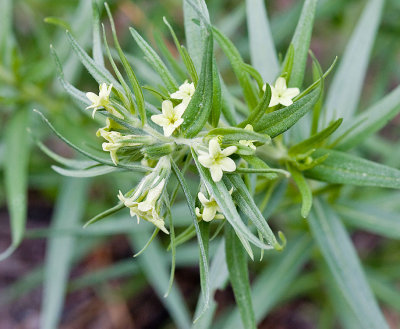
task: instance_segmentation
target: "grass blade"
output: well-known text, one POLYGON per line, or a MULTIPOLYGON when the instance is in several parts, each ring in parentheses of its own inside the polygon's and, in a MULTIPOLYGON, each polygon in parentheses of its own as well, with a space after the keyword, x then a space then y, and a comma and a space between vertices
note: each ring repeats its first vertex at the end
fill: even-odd
POLYGON ((382 11, 384 0, 370 0, 367 4, 346 48, 341 62, 332 82, 331 86, 327 95, 326 106, 326 122, 339 118, 343 118, 346 121, 354 116, 360 97, 365 76, 367 69, 370 55, 378 28, 382 11))
POLYGON ((330 270, 344 297, 364 328, 381 329, 389 328, 377 304, 368 284, 359 259, 350 239, 343 225, 333 210, 322 200, 316 199, 312 210, 309 217, 310 228, 317 243, 327 263, 330 270))
MULTIPOLYGON (((65 292, 71 265, 71 260, 74 252, 75 238, 71 236, 50 237, 49 239, 45 263, 43 302, 41 316, 41 323, 40 327, 44 329, 50 329, 57 328, 63 307, 65 292)), ((56 205, 56 209, 52 221, 52 229, 62 230, 74 228, 80 226, 79 222, 84 211, 86 203, 86 195, 88 186, 88 182, 83 179, 65 179, 56 205)))
POLYGON ((28 126, 29 113, 26 109, 22 109, 15 112, 8 122, 4 137, 5 141, 4 175, 5 185, 5 189, 10 217, 11 234, 12 242, 9 248, 0 254, 0 261, 6 258, 18 247, 24 236, 26 219, 27 203, 28 166, 30 146, 28 140, 27 124, 28 126))
POLYGON ((247 25, 248 29, 250 49, 251 62, 254 67, 261 75, 264 81, 270 83, 274 82, 276 78, 279 74, 280 68, 273 40, 265 6, 263 0, 246 0, 247 25))

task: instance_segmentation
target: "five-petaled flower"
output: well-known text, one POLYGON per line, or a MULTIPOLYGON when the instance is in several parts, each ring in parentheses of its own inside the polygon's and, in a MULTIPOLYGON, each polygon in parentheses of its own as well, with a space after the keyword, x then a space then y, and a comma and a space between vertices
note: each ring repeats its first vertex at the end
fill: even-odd
POLYGON ((151 120, 158 125, 163 127, 164 135, 167 137, 171 136, 174 131, 185 121, 181 118, 188 104, 182 103, 174 107, 170 100, 166 100, 162 102, 162 114, 152 115, 151 120))
POLYGON ((174 99, 181 99, 182 101, 182 103, 188 104, 190 101, 195 91, 194 83, 188 83, 187 80, 179 87, 179 90, 171 94, 170 97, 174 99))
MULTIPOLYGON (((138 196, 136 193, 131 197, 125 197, 120 190, 118 197, 124 204, 124 205, 130 209, 130 214, 132 217, 136 216, 139 223, 139 218, 141 218, 153 224, 167 234, 169 233, 165 226, 164 220, 160 217, 157 209, 156 208, 156 204, 160 197, 164 187, 165 183, 165 179, 162 179, 157 185, 149 190, 146 197, 144 201, 137 202, 138 196)), ((155 179, 158 180, 158 177, 155 179)))
MULTIPOLYGON (((256 150, 256 146, 252 143, 256 142, 256 140, 239 140, 239 143, 245 146, 249 147, 254 150, 256 150)), ((244 129, 253 132, 253 126, 249 124, 248 123, 244 129)))
POLYGON ((109 98, 112 88, 112 84, 111 84, 107 87, 107 83, 102 83, 99 87, 99 95, 96 95, 96 94, 92 92, 88 92, 86 93, 86 97, 93 103, 85 109, 94 109, 92 116, 94 117, 96 110, 102 107, 106 107, 109 103, 109 98))
POLYGON ((217 138, 214 138, 209 141, 209 153, 199 150, 199 155, 198 160, 204 167, 209 168, 213 181, 216 182, 220 181, 223 175, 223 171, 232 172, 236 170, 236 163, 228 157, 237 151, 237 146, 230 146, 221 151, 220 145, 217 138))
MULTIPOLYGON (((286 82, 285 78, 281 77, 280 77, 275 81, 275 86, 271 86, 271 93, 272 93, 270 102, 269 107, 271 107, 275 106, 279 104, 286 106, 293 104, 293 103, 292 99, 297 96, 300 92, 298 88, 287 88, 286 82)), ((265 85, 263 88, 264 92, 265 90, 265 85)))

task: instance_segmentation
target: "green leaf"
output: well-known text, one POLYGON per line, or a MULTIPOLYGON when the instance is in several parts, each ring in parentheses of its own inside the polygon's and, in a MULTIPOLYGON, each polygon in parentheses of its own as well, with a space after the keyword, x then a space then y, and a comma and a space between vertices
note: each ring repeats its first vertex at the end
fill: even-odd
POLYGON ((8 249, 0 254, 0 261, 8 257, 18 246, 21 242, 24 236, 26 220, 27 202, 28 167, 30 147, 28 137, 27 127, 30 113, 27 109, 23 109, 15 112, 13 116, 9 119, 4 135, 5 146, 4 173, 4 178, 5 190, 7 201, 8 211, 10 215, 11 237, 12 241, 8 249))
POLYGON ((225 54, 228 58, 235 74, 243 91, 244 98, 250 109, 254 109, 256 107, 258 98, 251 80, 247 72, 243 68, 244 63, 242 58, 239 52, 231 41, 218 30, 217 28, 213 27, 214 36, 216 40, 225 54))
POLYGON ((261 143, 267 143, 271 140, 269 136, 264 134, 259 133, 252 131, 234 127, 230 127, 228 128, 216 128, 209 131, 206 136, 212 137, 213 136, 222 136, 222 142, 227 144, 237 142, 241 140, 250 140, 257 141, 261 143))
MULTIPOLYGON (((165 290, 169 283, 169 275, 163 249, 158 240, 156 239, 148 247, 145 254, 136 259, 149 282, 158 296, 161 302, 170 314, 174 322, 175 327, 181 329, 186 329, 191 327, 189 312, 184 302, 184 299, 177 286, 173 284, 170 292, 168 298, 164 298, 165 290)), ((137 249, 146 243, 148 237, 142 232, 133 229, 130 239, 130 243, 137 249)))
POLYGON ((232 226, 243 243, 249 241, 260 248, 266 249, 270 249, 271 247, 266 245, 253 235, 246 226, 241 219, 232 200, 232 198, 228 190, 225 185, 222 181, 218 182, 214 182, 212 179, 208 169, 202 167, 198 160, 197 155, 192 148, 192 155, 195 161, 196 166, 200 174, 200 176, 208 191, 214 198, 222 211, 227 220, 232 226))
MULTIPOLYGON (((107 166, 116 167, 113 162, 109 160, 95 155, 85 150, 71 142, 56 130, 55 128, 41 112, 34 110, 35 113, 39 114, 42 119, 48 126, 57 136, 59 138, 63 141, 69 146, 75 150, 89 158, 107 166)), ((120 167, 126 169, 131 169, 132 171, 147 172, 152 169, 138 164, 124 163, 119 163, 117 167, 120 167)))
POLYGON ((202 61, 201 55, 204 51, 203 47, 207 34, 207 28, 201 18, 202 17, 206 19, 209 24, 209 15, 208 11, 207 6, 204 0, 196 0, 192 1, 184 0, 183 3, 184 21, 185 35, 188 49, 190 56, 193 60, 195 66, 199 71, 202 61), (200 26, 193 21, 196 20, 200 21, 200 26))
POLYGON ((314 237, 336 282, 340 288, 342 294, 356 316, 363 325, 363 328, 380 329, 389 328, 378 306, 367 282, 358 257, 350 238, 343 225, 331 208, 322 200, 316 199, 308 220, 314 237))
POLYGON ((250 50, 251 62, 255 68, 261 75, 264 81, 271 83, 274 81, 279 74, 280 69, 275 47, 271 32, 270 24, 269 23, 265 6, 263 0, 246 0, 247 27, 248 29, 250 50))
POLYGON ((377 132, 383 127, 400 112, 400 85, 396 88, 378 102, 366 110, 355 116, 353 120, 351 120, 351 127, 348 126, 343 138, 339 137, 340 141, 335 148, 345 151, 350 149, 359 144, 369 136, 377 132))
POLYGON ((281 134, 287 130, 292 126, 309 111, 313 108, 314 104, 317 102, 321 91, 319 86, 318 88, 314 90, 289 106, 284 108, 264 115, 259 121, 254 124, 254 130, 260 132, 265 133, 271 136, 271 138, 275 137, 281 134))
MULTIPOLYGON (((297 279, 302 268, 309 258, 311 253, 311 239, 306 234, 295 238, 290 239, 286 248, 280 253, 276 255, 274 259, 269 265, 264 267, 262 271, 256 277, 251 290, 252 302, 254 306, 255 317, 258 324, 261 322, 271 310, 275 306, 282 300, 291 283, 297 279)), ((221 329, 242 328, 238 325, 239 321, 239 311, 236 309, 229 314, 221 329)))
POLYGON ((58 173, 64 176, 71 177, 81 177, 79 178, 88 177, 94 177, 104 175, 113 172, 120 171, 120 169, 113 167, 102 165, 98 165, 90 168, 84 169, 68 169, 55 166, 53 164, 52 169, 58 173))
POLYGON ((327 95, 326 105, 326 122, 340 117, 344 118, 345 122, 354 116, 360 97, 365 76, 368 66, 369 59, 372 48, 377 32, 381 16, 384 0, 370 0, 367 4, 361 16, 346 48, 337 72, 335 75, 327 95))
POLYGON ((351 155, 339 151, 324 149, 317 149, 312 156, 316 158, 328 155, 325 161, 311 169, 304 172, 305 176, 314 179, 331 183, 340 184, 347 184, 361 186, 372 186, 394 188, 400 188, 400 171, 396 169, 351 155))
MULTIPOLYGON (((56 65, 57 72, 58 74, 58 78, 60 82, 63 87, 72 97, 85 105, 90 105, 91 103, 87 97, 86 97, 85 93, 76 88, 67 81, 65 79, 62 66, 59 58, 53 46, 51 44, 50 46, 50 50, 56 65)), ((83 112, 89 114, 89 112, 85 111, 83 112)))
POLYGON ((248 329, 256 328, 255 318, 252 303, 249 278, 247 264, 247 258, 246 253, 242 246, 240 241, 235 233, 234 229, 229 225, 225 225, 225 244, 226 260, 229 272, 229 279, 231 283, 235 297, 236 303, 239 309, 244 327, 248 329))
POLYGON ((232 195, 233 199, 240 209, 249 219, 256 227, 263 236, 269 245, 273 246, 276 250, 280 250, 284 247, 279 244, 275 237, 266 220, 261 213, 259 209, 255 203, 253 198, 249 192, 240 175, 236 174, 228 174, 224 179, 224 181, 230 182, 234 188, 234 191, 232 195))
POLYGON ((330 124, 328 127, 319 132, 315 134, 309 138, 293 146, 289 149, 288 153, 292 155, 304 153, 310 150, 315 147, 320 145, 331 135, 338 129, 341 124, 343 120, 342 119, 338 119, 330 124))
POLYGON ((153 68, 159 75, 163 81, 169 92, 171 93, 175 92, 178 88, 177 82, 167 68, 158 55, 154 50, 140 35, 136 30, 130 27, 130 31, 133 37, 138 45, 141 49, 144 54, 146 59, 153 68))
POLYGON ((177 166, 174 162, 171 162, 173 171, 177 178, 185 195, 187 203, 195 228, 199 246, 200 252, 200 267, 201 269, 200 274, 201 288, 204 302, 203 309, 201 314, 208 308, 210 297, 210 285, 208 267, 208 241, 203 241, 203 236, 198 223, 197 217, 195 213, 195 201, 192 196, 190 192, 189 188, 182 174, 177 166))
POLYGON ((48 16, 43 19, 44 22, 48 24, 54 24, 52 25, 58 26, 64 29, 65 30, 71 30, 71 28, 70 24, 66 21, 60 18, 51 16, 48 16))
POLYGON ((314 21, 316 7, 318 0, 305 0, 301 14, 294 34, 292 39, 291 44, 293 44, 295 58, 291 72, 289 83, 288 82, 289 87, 296 87, 301 88, 303 83, 308 54, 314 21))
POLYGON ((215 57, 213 58, 212 71, 212 75, 213 79, 212 82, 213 86, 213 90, 212 94, 213 96, 212 107, 209 119, 210 124, 214 127, 218 126, 221 113, 222 101, 222 96, 221 83, 218 68, 216 62, 215 57))
POLYGON ((301 172, 297 170, 297 168, 289 163, 287 164, 288 168, 288 169, 292 176, 298 188, 301 195, 302 201, 301 211, 301 215, 303 218, 307 218, 312 206, 312 193, 311 189, 306 180, 301 172))
POLYGON ((11 60, 13 46, 14 42, 13 23, 13 8, 14 8, 13 4, 13 0, 1 0, 1 6, 2 10, 0 12, 0 63, 3 65, 8 66, 11 60))
POLYGON ((142 124, 143 126, 146 122, 146 118, 145 103, 142 89, 132 68, 129 63, 120 46, 117 36, 113 19, 109 8, 107 3, 105 3, 106 10, 110 21, 114 43, 119 55, 119 57, 133 89, 135 95, 135 99, 138 107, 138 110, 142 124))
MULTIPOLYGON (((69 275, 74 248, 76 241, 74 237, 69 236, 49 237, 46 253, 44 281, 43 301, 41 315, 41 323, 40 328, 47 329, 52 329, 58 327, 59 322, 64 302, 65 293, 69 275)), ((53 217, 51 227, 58 230, 69 229, 80 226, 79 222, 84 211, 86 203, 86 198, 88 187, 88 181, 81 179, 65 179, 56 205, 56 209, 53 217)))
POLYGON ((266 88, 261 99, 258 103, 256 107, 250 114, 247 119, 238 124, 238 127, 244 128, 247 124, 251 124, 251 125, 255 126, 267 111, 269 106, 272 94, 271 92, 271 88, 269 84, 265 84, 266 88))
POLYGON ((364 202, 347 202, 335 205, 334 208, 346 223, 357 228, 361 229, 393 239, 400 239, 400 224, 397 213, 389 211, 385 209, 373 206, 364 202))
POLYGON ((66 33, 73 50, 76 54, 82 63, 97 82, 98 84, 105 83, 109 84, 113 84, 113 87, 117 89, 118 91, 122 93, 123 89, 116 79, 112 76, 113 75, 104 68, 100 66, 91 58, 88 55, 72 36, 68 30, 66 33))
POLYGON ((200 76, 196 90, 182 117, 184 121, 181 126, 182 131, 186 137, 194 137, 205 125, 210 115, 213 104, 213 37, 211 32, 206 39, 207 45, 204 49, 202 66, 200 76))
MULTIPOLYGON (((92 0, 92 18, 93 22, 92 33, 92 38, 93 42, 92 51, 93 58, 94 60, 99 66, 104 67, 104 62, 102 50, 101 36, 100 29, 100 14, 98 6, 96 2, 96 0, 92 0)), ((71 28, 66 28, 69 29, 71 28)))

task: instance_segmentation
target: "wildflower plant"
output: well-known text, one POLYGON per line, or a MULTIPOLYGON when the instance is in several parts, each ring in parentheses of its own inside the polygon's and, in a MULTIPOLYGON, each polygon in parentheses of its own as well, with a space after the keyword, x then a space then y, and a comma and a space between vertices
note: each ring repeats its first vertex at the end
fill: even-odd
MULTIPOLYGON (((114 48, 110 50, 104 27, 102 37, 98 34, 93 45, 93 58, 87 54, 67 30, 67 37, 75 53, 99 85, 99 94, 93 91, 81 92, 64 79, 60 62, 55 49, 50 49, 60 72, 60 81, 65 88, 97 122, 104 122, 96 133, 103 146, 96 153, 78 146, 59 133, 47 119, 43 119, 56 134, 70 146, 90 159, 90 163, 78 160, 71 162, 55 156, 66 168, 58 168, 59 172, 69 176, 91 177, 118 171, 139 172, 143 177, 127 191, 122 190, 115 196, 116 205, 88 221, 86 225, 94 223, 118 211, 127 212, 138 221, 143 220, 154 226, 154 231, 146 246, 156 238, 169 238, 172 255, 170 290, 173 280, 176 248, 196 235, 199 251, 201 295, 194 319, 195 323, 210 323, 215 307, 212 295, 215 290, 215 266, 223 269, 218 279, 224 281, 229 275, 244 328, 256 328, 257 316, 254 311, 248 272, 248 257, 254 261, 254 251, 267 252, 303 251, 298 260, 309 254, 310 242, 306 231, 302 236, 290 237, 287 247, 284 232, 272 230, 267 221, 273 207, 283 196, 289 184, 295 187, 296 198, 288 200, 290 206, 301 200, 301 210, 292 216, 310 227, 313 236, 326 261, 334 281, 342 290, 347 304, 364 328, 388 328, 371 292, 346 231, 330 204, 342 185, 400 188, 400 172, 396 169, 361 158, 348 151, 380 128, 398 112, 386 110, 386 98, 365 113, 355 114, 355 109, 335 108, 333 97, 328 108, 323 107, 325 79, 332 70, 337 60, 324 72, 309 48, 316 1, 306 0, 295 35, 281 63, 276 60, 254 67, 244 62, 234 44, 210 22, 204 1, 185 0, 184 5, 188 49, 180 43, 169 23, 164 19, 181 59, 166 65, 157 53, 133 27, 129 31, 150 65, 161 79, 162 85, 144 86, 144 82, 138 80, 135 70, 120 47, 109 7, 105 4, 111 25, 114 48), (225 84, 215 56, 215 45, 220 47, 229 62, 241 88, 241 96, 233 96, 225 84), (179 187, 183 192, 192 220, 182 232, 176 232, 171 212, 178 197, 179 187), (210 233, 221 238, 222 246, 209 263, 210 233), (308 53, 313 61, 313 81, 306 87, 303 83, 308 53), (113 73, 107 70, 103 62, 101 40, 113 73), (196 192, 189 186, 194 177, 198 178, 196 192), (352 119, 347 122, 340 117, 346 110, 352 119), (335 113, 323 112, 333 108, 335 113)), ((260 1, 249 1, 248 12, 258 16, 260 1)), ((249 32, 254 40, 261 41, 259 35, 250 26, 249 32)), ((268 58, 275 58, 274 50, 269 50, 268 58)), ((234 318, 227 318, 226 328, 234 318)), ((94 31, 100 30, 96 21, 94 31)), ((252 53, 253 58, 263 55, 252 53)), ((98 8, 94 5, 95 17, 98 8)))

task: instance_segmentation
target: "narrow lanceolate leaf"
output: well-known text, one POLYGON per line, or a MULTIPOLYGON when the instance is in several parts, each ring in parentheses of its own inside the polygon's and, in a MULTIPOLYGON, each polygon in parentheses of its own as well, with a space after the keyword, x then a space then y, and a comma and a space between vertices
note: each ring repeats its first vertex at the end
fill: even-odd
POLYGON ((236 303, 239 309, 243 325, 246 329, 255 329, 256 325, 251 296, 246 252, 242 246, 240 241, 235 233, 234 229, 229 225, 225 225, 225 245, 226 257, 229 273, 229 278, 234 292, 236 303))
POLYGON ((238 213, 236 207, 228 190, 225 185, 222 181, 214 182, 211 177, 209 170, 205 168, 199 163, 197 155, 192 148, 192 155, 195 161, 196 166, 200 174, 202 180, 210 194, 214 197, 219 206, 230 225, 235 229, 236 233, 243 241, 247 242, 247 240, 260 248, 267 249, 271 249, 271 247, 265 244, 252 234, 248 228, 243 222, 238 213))
POLYGON ((400 86, 399 86, 368 109, 357 115, 354 118, 347 127, 352 126, 344 133, 345 137, 341 139, 336 148, 345 151, 359 144, 369 136, 377 132, 383 127, 400 112, 400 86))
POLYGON ((258 98, 254 87, 248 73, 243 69, 243 60, 239 52, 232 42, 217 29, 217 28, 213 28, 215 38, 229 60, 237 78, 241 87, 243 90, 243 94, 247 104, 252 109, 256 107, 258 98))
MULTIPOLYGON (((75 237, 71 236, 57 236, 49 238, 45 263, 43 302, 41 316, 41 324, 40 328, 47 329, 57 328, 63 307, 65 294, 72 258, 74 251, 75 237)), ((76 228, 80 226, 79 222, 83 213, 86 203, 86 197, 88 182, 82 179, 70 179, 65 179, 57 202, 54 216, 51 225, 53 230, 66 230, 76 228)))
MULTIPOLYGON (((40 115, 42 119, 47 125, 55 134, 59 138, 69 146, 78 152, 87 157, 102 164, 113 167, 116 167, 114 163, 110 160, 96 155, 91 153, 76 145, 70 141, 60 133, 55 128, 41 112, 35 110, 33 111, 40 115)), ((147 172, 152 169, 141 165, 137 164, 125 163, 119 163, 118 167, 129 169, 135 171, 147 172)))
POLYGON ((107 3, 105 3, 106 10, 110 20, 113 37, 115 46, 117 50, 122 64, 127 75, 134 92, 140 118, 143 125, 146 123, 146 118, 145 103, 142 89, 132 68, 129 63, 120 46, 117 36, 114 23, 109 7, 107 3))
POLYGON ((145 56, 145 57, 153 68, 159 75, 163 81, 169 92, 171 93, 175 92, 178 88, 177 82, 164 64, 159 56, 154 50, 140 35, 136 30, 131 27, 130 30, 131 33, 136 42, 141 49, 145 56))
POLYGON ((237 142, 241 140, 252 140, 257 141, 261 143, 266 143, 271 140, 269 136, 265 134, 258 133, 256 132, 234 127, 230 127, 228 128, 217 128, 210 130, 206 136, 222 136, 223 143, 232 143, 237 142))
POLYGON ((263 115, 259 121, 254 123, 254 130, 260 132, 267 134, 273 138, 281 134, 287 130, 291 127, 301 118, 309 111, 313 108, 314 105, 318 100, 320 93, 320 86, 314 90, 289 106, 279 110, 263 115))
MULTIPOLYGON (((90 105, 90 100, 86 97, 85 93, 76 88, 67 81, 65 79, 62 66, 59 58, 55 50, 51 44, 50 46, 50 50, 55 62, 59 80, 64 89, 75 99, 85 105, 90 105)), ((86 111, 85 111, 84 113, 90 113, 86 111)))
POLYGON ((338 151, 325 149, 318 149, 311 155, 315 158, 321 157, 328 154, 328 156, 323 163, 319 164, 313 168, 304 172, 305 176, 314 179, 331 183, 340 184, 347 184, 361 186, 372 186, 394 188, 400 188, 400 170, 395 169, 387 166, 363 159, 359 157, 338 151))
MULTIPOLYGON (((284 296, 291 283, 297 278, 298 274, 310 256, 311 252, 311 239, 306 235, 301 235, 303 236, 290 239, 286 248, 280 253, 276 257, 256 278, 251 290, 252 301, 254 306, 254 310, 257 324, 263 320, 269 312, 284 296)), ((236 328, 241 329, 242 327, 238 326, 239 320, 239 312, 236 308, 227 318, 224 322, 223 329, 227 329, 236 328)))
POLYGON ((377 207, 369 204, 358 202, 348 202, 335 205, 334 208, 345 222, 352 226, 383 236, 394 239, 400 240, 400 223, 398 214, 387 210, 382 207, 377 207))
POLYGON ((92 30, 93 39, 92 52, 94 61, 100 66, 104 67, 104 62, 102 52, 101 36, 100 29, 100 16, 99 9, 95 0, 92 0, 92 13, 93 26, 92 30))
POLYGON ((14 8, 12 0, 2 0, 0 3, 1 7, 0 16, 0 63, 4 65, 8 65, 11 60, 14 38, 13 29, 13 8, 14 8))
POLYGON ((173 161, 172 164, 172 168, 178 180, 185 195, 188 206, 195 228, 199 246, 200 251, 201 273, 200 282, 201 280, 201 287, 203 298, 203 308, 199 316, 208 308, 210 297, 210 286, 208 266, 208 247, 206 251, 206 249, 195 212, 195 201, 192 196, 185 180, 182 174, 179 169, 173 161))
POLYGON ((195 66, 198 71, 201 65, 202 59, 201 55, 203 52, 204 42, 206 38, 207 34, 207 28, 203 22, 202 17, 206 19, 209 24, 209 15, 208 11, 207 6, 204 0, 195 0, 191 1, 185 0, 183 1, 184 23, 185 33, 188 49, 190 56, 193 60, 195 66), (199 26, 194 20, 200 22, 199 26), (195 5, 195 8, 192 6, 195 5))
POLYGON ((23 109, 16 112, 10 119, 7 126, 4 137, 5 141, 5 152, 4 169, 5 189, 7 200, 8 211, 10 215, 11 236, 12 240, 10 247, 5 251, 0 254, 0 261, 9 256, 18 246, 22 240, 25 230, 27 202, 26 194, 27 192, 29 149, 28 134, 27 129, 29 114, 27 110, 23 109))
POLYGON ((222 101, 222 96, 221 83, 218 69, 215 58, 214 56, 213 61, 212 73, 213 81, 213 96, 211 113, 209 117, 209 121, 210 123, 213 127, 217 127, 218 126, 221 113, 222 101))
MULTIPOLYGON (((165 290, 168 286, 169 282, 169 272, 167 266, 165 255, 165 251, 156 238, 148 247, 144 255, 142 255, 136 259, 139 264, 141 269, 145 274, 146 278, 151 285, 158 296, 160 301, 168 312, 169 312, 174 323, 173 327, 180 329, 186 329, 191 327, 189 312, 180 291, 174 283, 167 298, 164 297, 165 290)), ((137 250, 147 242, 147 236, 141 230, 133 230, 130 238, 130 242, 135 248, 137 250)))
POLYGON ((363 328, 378 329, 387 329, 389 328, 379 308, 367 282, 358 257, 350 238, 343 225, 335 213, 325 201, 321 200, 314 200, 314 206, 309 217, 309 221, 312 233, 328 265, 331 272, 343 295, 354 313, 363 325, 363 328))
POLYGON ((295 59, 293 65, 289 82, 289 87, 296 87, 301 88, 304 78, 307 59, 310 43, 316 7, 318 0, 305 0, 301 14, 294 35, 292 39, 291 44, 293 44, 294 50, 295 59))
POLYGON ((331 135, 338 129, 341 124, 343 120, 342 119, 338 119, 330 124, 328 127, 319 132, 315 134, 309 138, 293 146, 289 149, 289 154, 293 154, 293 155, 297 154, 304 153, 315 147, 320 145, 331 135))
POLYGON ((257 228, 269 245, 273 246, 276 250, 280 250, 284 247, 279 244, 275 237, 266 220, 261 213, 259 209, 255 203, 253 198, 250 194, 240 175, 236 174, 229 174, 223 179, 233 185, 234 191, 232 196, 239 208, 249 219, 257 228))
POLYGON ((101 165, 100 165, 85 169, 69 169, 63 168, 56 166, 52 166, 52 169, 58 173, 64 176, 73 177, 94 177, 104 175, 113 172, 121 170, 119 168, 101 165))
POLYGON ((86 68, 95 80, 100 84, 102 83, 113 84, 113 87, 122 92, 124 91, 121 86, 118 82, 112 75, 112 74, 103 67, 99 66, 83 49, 67 30, 67 36, 73 50, 76 54, 82 63, 86 68))
POLYGON ((297 170, 294 166, 289 163, 288 164, 288 169, 299 190, 302 199, 301 214, 302 218, 307 218, 312 206, 312 193, 311 189, 306 180, 301 172, 297 170))
POLYGON ((340 117, 344 118, 345 122, 352 118, 357 108, 364 80, 368 65, 370 55, 380 21, 384 0, 369 0, 367 4, 346 48, 340 65, 327 95, 326 110, 327 122, 340 117))
POLYGON ((213 104, 213 37, 211 31, 206 40, 206 46, 204 49, 202 67, 197 87, 193 96, 182 117, 184 121, 181 126, 183 132, 186 137, 191 137, 196 136, 199 131, 204 127, 210 115, 213 104))
POLYGON ((249 37, 251 61, 252 64, 266 82, 272 83, 279 74, 279 64, 273 40, 265 6, 263 0, 246 0, 246 4, 247 24, 249 37))

